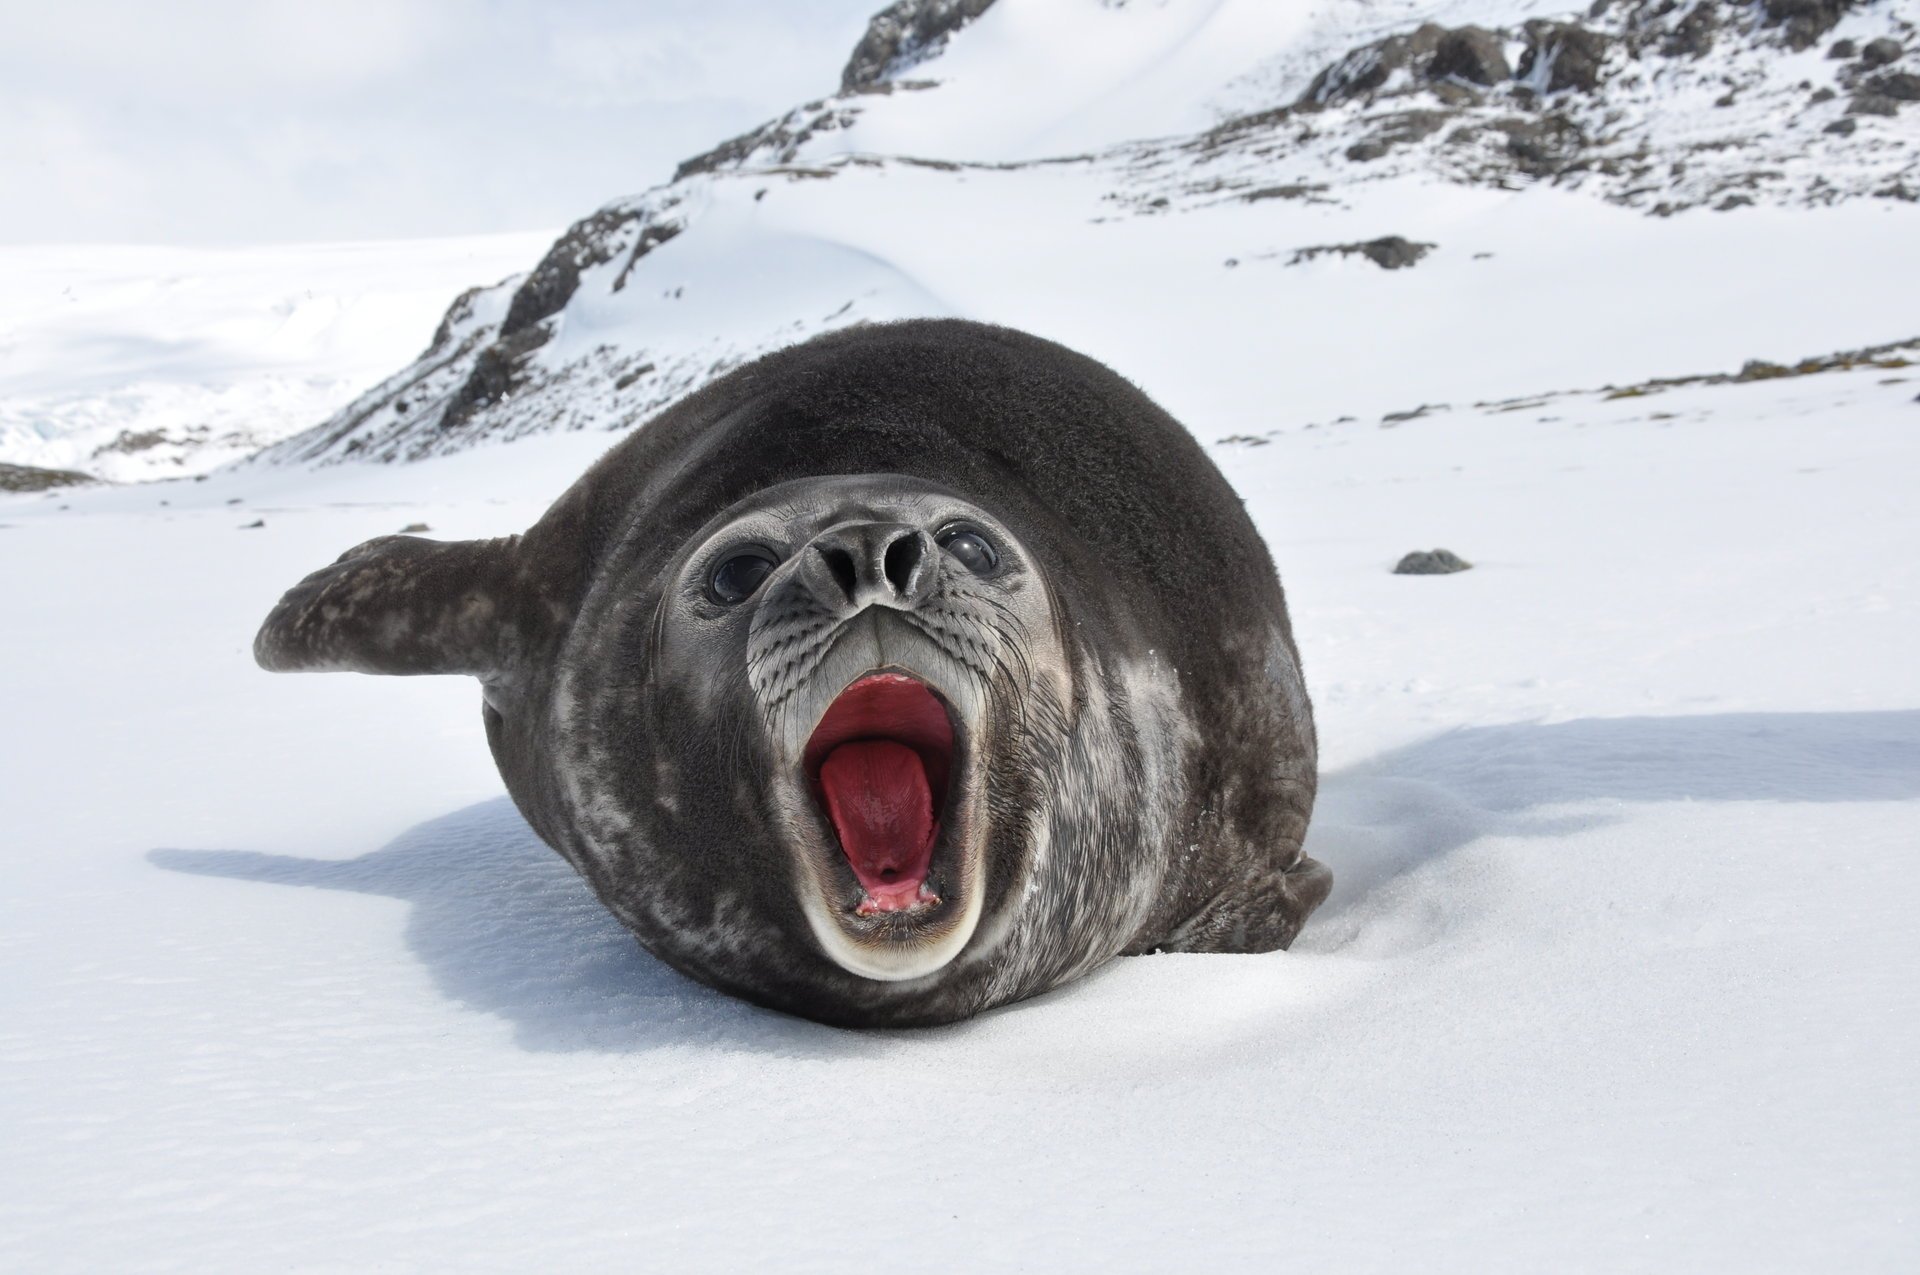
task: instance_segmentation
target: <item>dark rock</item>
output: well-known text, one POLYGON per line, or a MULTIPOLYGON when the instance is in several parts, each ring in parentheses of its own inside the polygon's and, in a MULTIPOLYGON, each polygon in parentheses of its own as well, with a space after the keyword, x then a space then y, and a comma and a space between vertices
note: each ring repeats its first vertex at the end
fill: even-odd
POLYGON ((1310 84, 1297 105, 1306 109, 1329 106, 1370 94, 1384 87, 1394 73, 1405 68, 1417 58, 1430 57, 1442 28, 1427 23, 1410 35, 1396 35, 1355 49, 1321 71, 1310 84))
POLYGON ((1315 109, 1374 94, 1386 86, 1396 72, 1407 71, 1412 87, 1435 87, 1459 82, 1489 87, 1509 79, 1510 73, 1500 35, 1478 27, 1447 28, 1428 22, 1409 34, 1394 35, 1354 49, 1316 75, 1296 106, 1315 109))
POLYGON ((101 481, 85 473, 5 463, 0 463, 0 492, 30 492, 50 490, 63 487, 94 484, 101 481))
POLYGON ((557 240, 515 293, 499 332, 503 338, 522 332, 563 309, 577 289, 581 272, 607 262, 617 250, 618 232, 627 224, 641 220, 642 213, 622 208, 603 209, 574 224, 557 240))
POLYGON ((843 71, 841 93, 856 93, 872 89, 895 72, 934 53, 952 35, 990 8, 995 0, 899 0, 872 17, 867 30, 843 71))
POLYGON ((1455 79, 1490 87, 1511 78, 1512 72, 1506 57, 1502 39, 1497 34, 1476 26, 1467 26, 1447 31, 1437 40, 1431 58, 1425 67, 1425 77, 1432 80, 1455 79))
POLYGON ((1887 65, 1899 59, 1904 51, 1900 42, 1890 37, 1881 37, 1868 42, 1860 51, 1860 61, 1868 68, 1875 68, 1887 65))
POLYGON ((621 374, 615 381, 615 391, 625 391, 642 378, 655 370, 655 363, 647 362, 640 366, 629 370, 621 374))
POLYGON ((1855 120, 1849 117, 1831 122, 1822 129, 1823 133, 1832 134, 1844 137, 1853 135, 1857 128, 1857 124, 1855 120))
POLYGON ((1715 35, 1721 26, 1716 0, 1701 0, 1672 31, 1662 45, 1661 51, 1668 56, 1688 56, 1698 59, 1711 51, 1715 35))
POLYGON ((1517 71, 1517 78, 1526 81, 1534 78, 1541 67, 1547 67, 1543 92, 1550 93, 1571 90, 1593 93, 1601 81, 1603 64, 1611 44, 1610 37, 1572 23, 1530 19, 1524 26, 1527 44, 1517 71))
POLYGON ((1858 0, 1762 0, 1767 26, 1784 26, 1788 46, 1798 51, 1812 47, 1820 37, 1835 26, 1844 12, 1855 4, 1858 0))
POLYGON ((1754 359, 1747 361, 1733 379, 1737 382, 1747 382, 1782 378, 1793 375, 1793 370, 1783 365, 1763 360, 1754 359))
POLYGON ((1901 103, 1891 97, 1869 92, 1856 93, 1848 105, 1848 114, 1887 117, 1896 116, 1901 103))
POLYGON ((1421 575, 1454 573, 1471 569, 1472 564, 1448 550, 1442 548, 1429 551, 1415 551, 1407 553, 1393 568, 1393 574, 1421 575))
POLYGON ((1586 141, 1584 133, 1570 116, 1556 112, 1536 117, 1511 117, 1495 121, 1491 126, 1508 137, 1507 149, 1521 171, 1535 177, 1550 177, 1566 169, 1574 160, 1586 141))
MULTIPOLYGON (((735 167, 763 152, 768 163, 785 163, 797 153, 798 149, 817 134, 847 127, 858 113, 821 100, 807 103, 749 132, 727 140, 710 150, 681 162, 675 170, 674 180, 735 167)), ((815 175, 830 175, 830 170, 823 170, 815 175)))
POLYGON ((1901 102, 1920 102, 1920 74, 1908 72, 1889 72, 1873 77, 1865 82, 1862 87, 1864 91, 1901 102))
POLYGON ((1452 80, 1443 80, 1435 82, 1428 86, 1434 97, 1446 106, 1456 108, 1476 105, 1484 99, 1481 91, 1464 83, 1452 80))
POLYGON ((1821 104, 1835 99, 1837 92, 1831 86, 1823 86, 1812 93, 1809 100, 1811 104, 1821 104))
POLYGON ((493 342, 480 351, 467 378, 451 397, 438 422, 440 431, 452 431, 464 425, 481 409, 508 398, 525 380, 525 360, 549 339, 550 333, 546 327, 533 327, 493 342))
POLYGON ((1400 236, 1388 236, 1359 244, 1358 252, 1384 269, 1390 270, 1414 266, 1433 248, 1433 244, 1410 241, 1400 236))
POLYGON ((1374 131, 1346 150, 1347 159, 1364 162, 1382 157, 1393 147, 1424 139, 1443 128, 1451 117, 1445 112, 1429 110, 1409 110, 1376 118, 1374 131))
POLYGON ((417 534, 431 531, 431 527, 423 522, 414 522, 402 527, 398 534, 417 534))
POLYGON ((93 454, 98 456, 113 452, 132 454, 151 449, 169 441, 165 431, 158 429, 141 431, 123 431, 113 440, 96 448, 93 454))
POLYGON ((1375 240, 1343 244, 1310 246, 1296 250, 1288 265, 1296 265, 1324 255, 1361 255, 1384 269, 1391 270, 1409 267, 1415 264, 1434 248, 1435 244, 1410 241, 1400 236, 1387 236, 1375 240))
POLYGON ((1240 197, 1243 201, 1251 203, 1274 199, 1305 199, 1328 190, 1327 184, 1296 183, 1292 184, 1259 188, 1245 193, 1240 197))
POLYGON ((263 519, 257 519, 250 523, 241 525, 238 529, 260 529, 265 527, 266 525, 263 519))
POLYGON ((1855 41, 1848 39, 1842 39, 1835 42, 1829 49, 1826 56, 1832 60, 1850 60, 1857 55, 1858 50, 1855 41))

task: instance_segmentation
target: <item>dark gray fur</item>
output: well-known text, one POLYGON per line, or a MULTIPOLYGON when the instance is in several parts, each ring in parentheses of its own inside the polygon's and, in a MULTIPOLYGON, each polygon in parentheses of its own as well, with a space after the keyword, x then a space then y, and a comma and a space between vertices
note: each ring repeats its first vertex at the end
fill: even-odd
MULTIPOLYGON (((606 454, 523 536, 442 544, 405 536, 371 540, 293 588, 262 626, 255 653, 267 669, 470 674, 484 683, 487 738, 518 808, 655 955, 715 987, 794 1013, 848 1025, 938 1024, 1041 992, 1118 955, 1164 950, 1254 953, 1286 947, 1331 884, 1328 872, 1301 852, 1316 785, 1314 729, 1281 589, 1266 549, 1233 491, 1183 427, 1103 365, 1030 335, 961 321, 919 321, 838 332, 758 360, 681 401, 606 454), (715 613, 686 586, 715 531, 740 512, 897 491, 925 505, 961 500, 995 518, 1026 567, 1028 621, 1006 620, 1009 599, 948 563, 894 614, 860 613, 966 665, 982 706, 964 746, 980 800, 954 816, 981 844, 979 922, 957 955, 927 975, 887 982, 854 974, 828 956, 795 896, 796 830, 774 797, 786 765, 749 675, 750 644, 784 623, 811 642, 826 621, 795 605, 797 565, 730 614, 715 613)), ((762 675, 786 674, 756 653, 762 675)))

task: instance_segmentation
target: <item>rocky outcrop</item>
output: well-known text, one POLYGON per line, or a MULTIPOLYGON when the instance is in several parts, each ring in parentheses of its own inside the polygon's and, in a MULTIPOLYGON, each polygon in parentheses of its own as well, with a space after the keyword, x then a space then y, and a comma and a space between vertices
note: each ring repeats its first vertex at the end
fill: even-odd
MULTIPOLYGON (((611 288, 620 290, 636 264, 655 248, 681 233, 679 223, 658 219, 630 206, 616 206, 601 210, 570 227, 516 289, 493 341, 479 351, 466 378, 445 402, 438 421, 440 430, 460 430, 479 410, 503 401, 524 383, 527 361, 550 337, 545 321, 563 310, 579 288, 582 273, 625 255, 625 261, 611 288)), ((457 302, 442 326, 441 342, 463 301, 471 307, 472 292, 457 302)))
POLYGON ((991 7, 995 0, 899 0, 873 17, 863 38, 856 47, 842 74, 841 93, 851 94, 869 91, 902 69, 935 54, 949 37, 991 7))
POLYGON ((1574 23, 1531 20, 1524 27, 1527 44, 1516 73, 1518 80, 1548 94, 1572 90, 1590 94, 1598 88, 1603 77, 1603 65, 1612 41, 1606 36, 1574 23))
POLYGON ((1437 43, 1425 71, 1429 79, 1438 80, 1450 78, 1481 86, 1492 86, 1510 78, 1511 69, 1505 54, 1504 41, 1495 33, 1476 26, 1468 26, 1448 31, 1437 43))
POLYGON ((100 480, 89 475, 77 472, 4 463, 0 463, 0 492, 16 493, 45 491, 64 487, 94 484, 100 480))
POLYGON ((1393 35, 1355 49, 1322 71, 1311 83, 1297 104, 1308 109, 1330 106, 1396 88, 1418 88, 1449 82, 1463 82, 1489 88, 1512 77, 1501 38, 1494 32, 1471 26, 1452 29, 1428 22, 1409 34, 1393 35))
POLYGON ((1783 27, 1788 46, 1798 51, 1812 47, 1820 37, 1833 28, 1844 14, 1856 4, 1858 0, 1761 0, 1767 26, 1783 27))

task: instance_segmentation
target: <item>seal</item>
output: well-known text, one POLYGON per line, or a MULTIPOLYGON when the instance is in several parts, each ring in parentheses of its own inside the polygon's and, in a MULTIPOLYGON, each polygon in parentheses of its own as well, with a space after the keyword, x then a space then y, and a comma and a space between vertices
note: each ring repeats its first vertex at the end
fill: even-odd
POLYGON ((529 822, 652 954, 698 980, 756 1003, 839 1025, 942 1024, 1045 991, 1123 954, 1284 949, 1330 888, 1331 874, 1301 851, 1317 784, 1315 731, 1282 591, 1266 547, 1224 478, 1181 424, 1103 364, 1028 334, 946 319, 847 329, 765 356, 682 399, 611 449, 523 535, 463 543, 390 535, 361 545, 289 590, 258 632, 255 655, 265 669, 471 675, 482 683, 485 732, 510 794, 529 822))

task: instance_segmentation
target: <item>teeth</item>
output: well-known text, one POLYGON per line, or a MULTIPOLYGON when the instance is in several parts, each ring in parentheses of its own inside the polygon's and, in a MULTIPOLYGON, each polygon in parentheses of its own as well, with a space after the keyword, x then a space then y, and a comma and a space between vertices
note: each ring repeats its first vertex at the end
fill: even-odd
POLYGON ((885 909, 870 895, 864 894, 855 910, 856 914, 863 917, 888 913, 897 914, 923 911, 942 902, 940 896, 931 889, 927 883, 923 882, 913 903, 909 907, 885 909))

